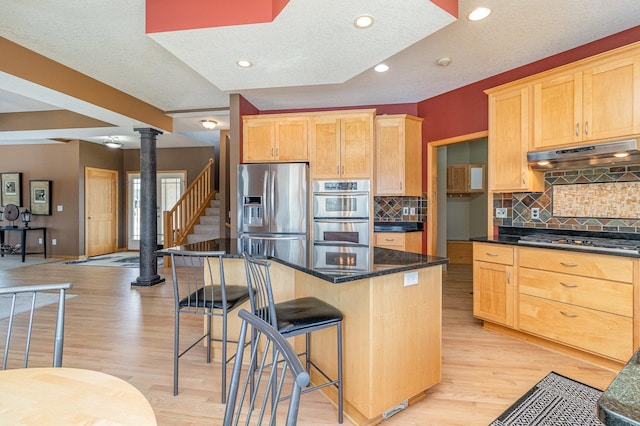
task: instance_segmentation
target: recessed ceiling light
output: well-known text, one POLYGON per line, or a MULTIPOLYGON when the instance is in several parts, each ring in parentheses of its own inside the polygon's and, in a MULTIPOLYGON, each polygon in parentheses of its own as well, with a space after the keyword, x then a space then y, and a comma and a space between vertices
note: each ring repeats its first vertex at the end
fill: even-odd
POLYGON ((452 59, 448 57, 442 57, 436 61, 436 64, 439 66, 445 67, 449 65, 452 61, 452 59))
POLYGON ((252 64, 250 61, 246 60, 239 60, 235 63, 240 67, 247 68, 252 66, 252 64))
POLYGON ((389 67, 389 66, 383 63, 376 65, 374 69, 376 72, 380 72, 380 73, 388 71, 389 67))
POLYGON ((468 15, 468 19, 472 21, 478 21, 484 19, 490 15, 491 11, 492 10, 486 7, 479 7, 475 9, 468 15))
POLYGON ((103 144, 108 147, 116 149, 117 148, 122 148, 123 144, 124 143, 119 142, 117 137, 108 137, 103 144))
POLYGON ((366 15, 361 15, 354 20, 354 25, 358 28, 362 29, 367 28, 373 25, 374 20, 372 16, 366 15))
POLYGON ((203 127, 209 130, 212 130, 216 128, 217 124, 217 122, 213 120, 201 120, 201 123, 203 127))

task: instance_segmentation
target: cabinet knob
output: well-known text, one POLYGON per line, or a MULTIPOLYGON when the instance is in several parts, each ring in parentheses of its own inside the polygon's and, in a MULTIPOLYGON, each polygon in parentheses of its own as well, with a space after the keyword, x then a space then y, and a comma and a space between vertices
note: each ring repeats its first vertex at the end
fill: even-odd
POLYGON ((585 124, 585 135, 588 135, 589 133, 588 125, 588 121, 586 121, 585 124))
POLYGON ((575 136, 579 136, 579 123, 576 123, 575 132, 575 136))
POLYGON ((576 267, 580 265, 578 264, 572 263, 560 262, 561 265, 568 267, 576 267))
POLYGON ((561 285, 568 288, 576 288, 579 286, 575 284, 563 283, 565 282, 560 282, 561 285))
POLYGON ((574 317, 578 317, 580 315, 576 314, 569 313, 562 311, 559 312, 564 316, 574 318, 574 317))
POLYGON ((496 257, 500 255, 498 254, 492 253, 486 252, 486 255, 492 257, 496 257))

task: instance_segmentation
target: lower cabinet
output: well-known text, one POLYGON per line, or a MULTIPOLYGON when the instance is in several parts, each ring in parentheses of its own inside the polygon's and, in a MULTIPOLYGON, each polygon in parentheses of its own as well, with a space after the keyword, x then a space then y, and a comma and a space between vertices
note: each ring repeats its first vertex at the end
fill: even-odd
POLYGON ((495 244, 474 243, 473 256, 473 313, 475 317, 510 327, 514 326, 514 304, 515 286, 513 270, 514 254, 514 248, 495 244))
POLYGON ((634 270, 640 266, 637 259, 606 255, 485 243, 474 243, 473 297, 474 313, 476 317, 600 356, 625 363, 634 354, 634 284, 634 270))
POLYGON ((422 253, 422 232, 375 232, 375 246, 385 248, 416 253, 422 253))

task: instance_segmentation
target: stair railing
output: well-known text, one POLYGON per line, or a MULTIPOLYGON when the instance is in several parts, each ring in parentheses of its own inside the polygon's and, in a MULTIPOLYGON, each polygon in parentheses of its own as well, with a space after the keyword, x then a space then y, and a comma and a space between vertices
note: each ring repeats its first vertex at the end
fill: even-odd
POLYGON ((164 222, 164 248, 167 248, 183 244, 187 241, 187 237, 193 230, 199 219, 215 195, 212 178, 214 159, 210 158, 207 164, 203 169, 198 176, 187 188, 181 197, 176 203, 172 209, 163 212, 164 222))

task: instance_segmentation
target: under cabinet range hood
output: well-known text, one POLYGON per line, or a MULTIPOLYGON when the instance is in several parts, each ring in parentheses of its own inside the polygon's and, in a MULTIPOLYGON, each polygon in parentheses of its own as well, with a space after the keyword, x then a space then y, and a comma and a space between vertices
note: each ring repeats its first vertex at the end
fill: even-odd
POLYGON ((545 151, 529 152, 526 157, 532 170, 543 170, 566 169, 585 167, 593 167, 635 163, 640 164, 640 152, 637 139, 630 139, 620 141, 610 142, 581 146, 570 148, 563 148, 545 151))

